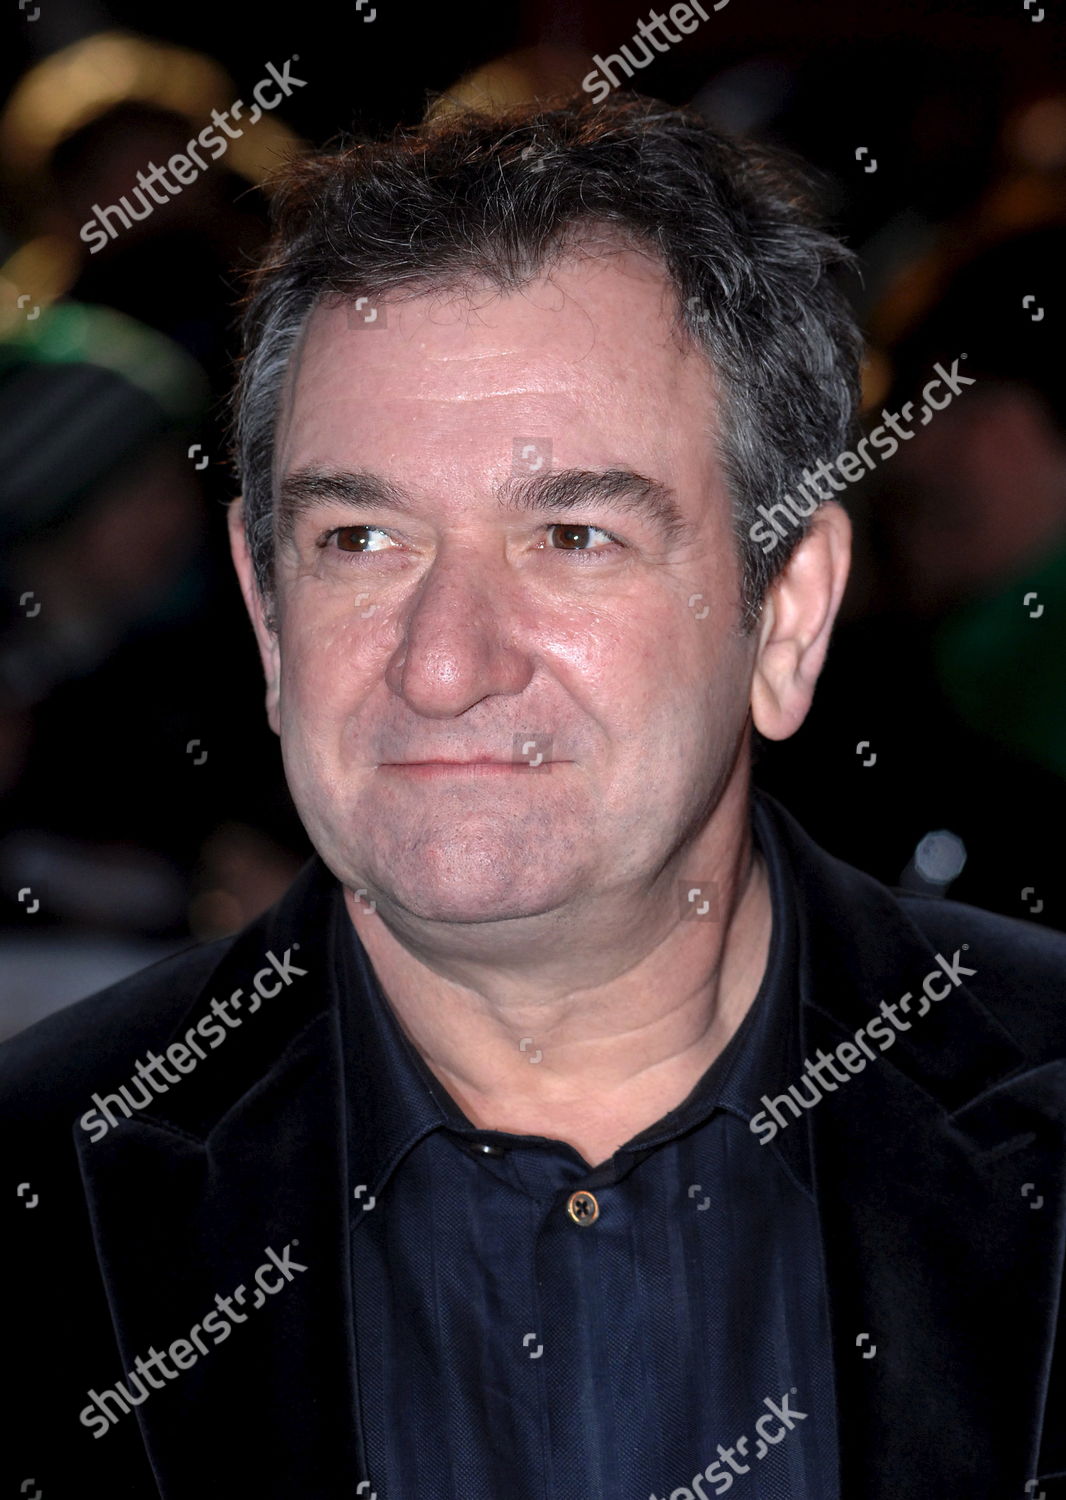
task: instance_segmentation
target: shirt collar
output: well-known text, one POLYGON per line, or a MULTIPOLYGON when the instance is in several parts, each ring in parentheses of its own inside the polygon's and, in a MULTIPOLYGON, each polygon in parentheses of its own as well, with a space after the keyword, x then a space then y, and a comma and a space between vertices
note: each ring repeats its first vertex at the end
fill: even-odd
MULTIPOLYGON (((339 996, 352 1146, 358 1145, 359 1173, 376 1196, 401 1159, 425 1135, 441 1127, 475 1141, 503 1140, 502 1134, 473 1126, 407 1037, 381 989, 368 956, 352 924, 338 884, 334 908, 334 951, 339 957, 339 996)), ((731 1041, 704 1073, 685 1100, 623 1146, 619 1151, 646 1153, 703 1123, 716 1108, 749 1122, 761 1105, 761 1095, 784 1092, 789 1081, 801 1075, 798 977, 802 951, 796 912, 796 883, 769 805, 756 789, 753 798, 753 834, 767 866, 772 908, 772 930, 765 972, 757 994, 731 1041)), ((807 1130, 781 1131, 769 1149, 780 1155, 809 1190, 811 1179, 807 1130)))

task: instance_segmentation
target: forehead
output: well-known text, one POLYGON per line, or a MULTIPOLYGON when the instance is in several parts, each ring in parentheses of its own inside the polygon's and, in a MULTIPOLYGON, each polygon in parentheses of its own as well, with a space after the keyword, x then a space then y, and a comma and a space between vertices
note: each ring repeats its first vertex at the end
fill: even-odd
MULTIPOLYGON (((381 299, 357 312, 353 301, 320 304, 310 313, 292 360, 278 438, 279 473, 305 461, 335 456, 335 447, 370 446, 379 462, 401 431, 429 446, 460 441, 472 458, 476 449, 499 444, 508 433, 550 438, 566 446, 584 441, 589 451, 570 453, 570 459, 609 460, 606 450, 626 445, 630 459, 645 454, 681 464, 690 449, 706 453, 716 410, 714 377, 706 359, 679 327, 675 292, 661 266, 637 251, 572 254, 520 289, 506 293, 484 286, 381 299)), ((418 444, 405 443, 409 463, 417 463, 418 444)))

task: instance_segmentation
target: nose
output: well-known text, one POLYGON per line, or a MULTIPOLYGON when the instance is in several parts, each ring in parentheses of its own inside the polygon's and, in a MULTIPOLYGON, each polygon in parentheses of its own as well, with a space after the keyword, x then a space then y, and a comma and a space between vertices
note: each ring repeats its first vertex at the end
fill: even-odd
POLYGON ((533 674, 533 662, 521 644, 517 582, 510 576, 504 561, 487 556, 484 549, 444 543, 414 595, 407 602, 401 638, 386 670, 386 684, 416 712, 430 718, 455 717, 488 696, 521 694, 533 674))

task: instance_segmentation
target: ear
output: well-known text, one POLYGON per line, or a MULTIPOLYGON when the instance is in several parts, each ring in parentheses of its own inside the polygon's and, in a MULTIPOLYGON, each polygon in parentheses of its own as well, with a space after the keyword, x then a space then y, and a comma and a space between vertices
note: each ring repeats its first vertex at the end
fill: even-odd
POLYGON ((841 504, 828 500, 814 512, 807 532, 768 591, 764 603, 751 692, 752 715, 756 729, 769 740, 782 740, 796 732, 808 713, 847 580, 851 556, 851 523, 841 504))
POLYGON ((254 630, 266 681, 266 707, 268 720, 275 733, 279 735, 280 645, 276 628, 268 627, 263 601, 256 580, 245 531, 243 497, 237 497, 228 507, 228 523, 231 554, 248 614, 254 630))

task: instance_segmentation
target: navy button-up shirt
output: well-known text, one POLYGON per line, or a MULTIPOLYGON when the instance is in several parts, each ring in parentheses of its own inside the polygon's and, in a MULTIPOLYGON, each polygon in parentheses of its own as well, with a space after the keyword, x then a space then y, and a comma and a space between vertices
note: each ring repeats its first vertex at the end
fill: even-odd
POLYGON ((805 1118, 765 1147, 748 1126, 763 1093, 777 1094, 802 1073, 796 975, 801 956, 790 874, 757 792, 753 828, 769 870, 774 919, 767 968, 759 992, 733 1038, 683 1102, 592 1170, 572 1147, 556 1139, 481 1129, 470 1122, 403 1033, 354 931, 341 946, 349 1113, 365 1138, 357 1159, 351 1253, 360 1421, 371 1491, 381 1500, 701 1500, 736 1487, 739 1500, 838 1500, 833 1373, 819 1229, 812 1188, 805 1118))

